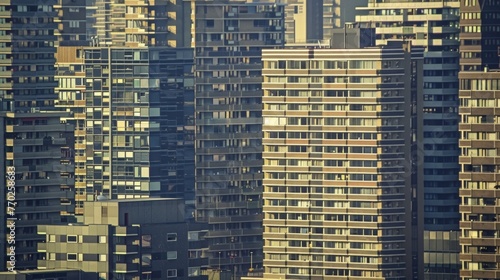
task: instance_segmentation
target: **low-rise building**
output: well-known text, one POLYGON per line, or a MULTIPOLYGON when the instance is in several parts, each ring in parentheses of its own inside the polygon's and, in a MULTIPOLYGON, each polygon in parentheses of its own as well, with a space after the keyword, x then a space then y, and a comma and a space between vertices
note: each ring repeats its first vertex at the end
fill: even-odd
POLYGON ((46 225, 38 227, 38 234, 45 234, 45 242, 38 245, 38 252, 45 252, 45 258, 38 261, 38 269, 49 269, 58 268, 79 269, 85 272, 96 272, 101 279, 187 279, 187 267, 188 263, 187 248, 187 224, 184 219, 184 204, 182 200, 157 198, 141 199, 106 200, 104 196, 99 196, 97 201, 85 203, 83 223, 58 226, 46 225))

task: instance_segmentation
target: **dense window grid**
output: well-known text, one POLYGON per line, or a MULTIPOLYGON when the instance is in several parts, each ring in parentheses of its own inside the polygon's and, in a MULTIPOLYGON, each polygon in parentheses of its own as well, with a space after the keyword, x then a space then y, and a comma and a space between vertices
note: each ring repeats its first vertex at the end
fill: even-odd
POLYGON ((193 11, 195 60, 196 170, 196 220, 209 223, 209 230, 205 237, 208 241, 209 267, 230 270, 239 275, 245 275, 253 261, 254 267, 262 267, 262 106, 262 76, 261 49, 284 45, 284 6, 275 4, 243 3, 234 3, 228 4, 197 1, 191 6, 193 11))
POLYGON ((355 57, 345 51, 314 49, 309 52, 293 49, 264 51, 263 143, 264 173, 264 278, 272 279, 287 277, 319 276, 328 279, 338 276, 381 279, 385 277, 404 277, 405 255, 410 248, 405 245, 405 228, 408 224, 408 213, 405 207, 405 191, 409 186, 405 172, 405 165, 409 132, 405 122, 409 104, 405 102, 405 77, 404 58, 397 55, 391 59, 375 55, 376 51, 357 50, 355 57), (381 257, 384 251, 391 252, 391 257, 381 257), (361 68, 363 75, 355 73, 361 68))

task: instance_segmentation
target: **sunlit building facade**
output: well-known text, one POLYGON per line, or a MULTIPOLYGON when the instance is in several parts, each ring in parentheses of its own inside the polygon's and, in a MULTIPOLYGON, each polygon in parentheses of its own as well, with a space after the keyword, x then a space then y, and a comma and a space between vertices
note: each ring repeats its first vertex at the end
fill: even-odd
POLYGON ((413 167, 410 163, 414 149, 412 124, 416 107, 412 102, 422 88, 419 84, 423 60, 422 49, 412 50, 399 44, 395 46, 380 48, 336 49, 310 46, 263 51, 264 95, 263 99, 264 219, 264 279, 410 279, 412 275, 412 194, 413 167))
POLYGON ((460 239, 461 251, 460 258, 461 264, 460 279, 466 280, 485 279, 500 279, 499 252, 499 229, 500 181, 498 159, 500 155, 498 148, 500 133, 498 126, 500 122, 500 114, 499 110, 500 102, 500 51, 500 23, 498 19, 500 12, 500 3, 496 1, 490 1, 462 0, 460 10, 461 15, 460 52, 460 106, 459 110, 461 119, 460 126, 461 139, 460 143, 461 153, 459 161, 461 166, 460 179, 461 183, 460 196, 461 201, 460 208, 461 220, 460 224, 461 234, 460 239))

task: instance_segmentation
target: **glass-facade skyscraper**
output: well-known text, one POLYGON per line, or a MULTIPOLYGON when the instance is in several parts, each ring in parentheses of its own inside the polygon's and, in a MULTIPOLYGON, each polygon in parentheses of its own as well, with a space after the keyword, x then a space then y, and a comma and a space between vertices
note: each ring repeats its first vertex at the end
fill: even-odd
POLYGON ((154 196, 183 197, 185 179, 183 169, 185 158, 183 153, 184 135, 184 95, 189 93, 189 88, 193 88, 192 79, 189 75, 192 65, 192 52, 185 49, 159 48, 87 48, 84 53, 85 57, 86 147, 86 190, 87 200, 93 200, 94 195, 101 193, 112 198, 141 198, 154 196))
POLYGON ((195 135, 196 163, 196 219, 201 222, 208 222, 209 230, 205 237, 209 245, 208 253, 210 267, 233 271, 236 275, 246 275, 252 261, 255 266, 262 266, 262 113, 262 72, 261 49, 284 45, 284 6, 270 3, 246 3, 242 1, 193 1, 192 12, 195 59, 195 98, 196 130, 195 135))

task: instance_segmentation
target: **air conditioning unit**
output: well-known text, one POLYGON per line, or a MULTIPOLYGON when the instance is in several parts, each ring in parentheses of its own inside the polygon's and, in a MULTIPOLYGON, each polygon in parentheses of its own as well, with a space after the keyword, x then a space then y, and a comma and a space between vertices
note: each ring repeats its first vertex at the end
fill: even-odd
POLYGON ((282 40, 276 40, 276 44, 281 44, 282 42, 282 40))
POLYGON ((233 31, 236 29, 234 27, 230 26, 228 28, 229 31, 233 31))
POLYGON ((232 12, 228 12, 227 16, 228 14, 228 17, 232 17, 236 15, 232 12))
POLYGON ((235 41, 228 41, 228 44, 231 45, 235 44, 235 41))
POLYGON ((281 26, 277 26, 276 25, 275 30, 282 30, 282 27, 281 26))

